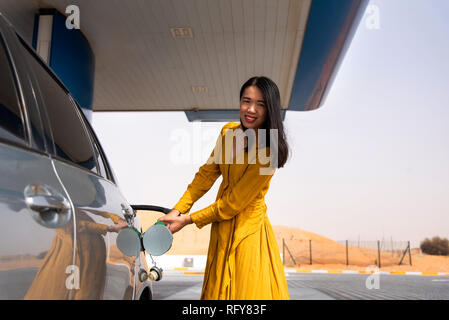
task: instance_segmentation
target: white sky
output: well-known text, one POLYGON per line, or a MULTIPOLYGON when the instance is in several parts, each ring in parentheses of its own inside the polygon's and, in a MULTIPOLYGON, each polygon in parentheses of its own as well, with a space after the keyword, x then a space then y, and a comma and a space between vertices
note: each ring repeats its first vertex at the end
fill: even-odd
MULTIPOLYGON (((449 2, 445 0, 420 1, 416 0, 370 1, 379 8, 380 29, 367 29, 364 19, 359 27, 324 106, 317 110, 306 112, 287 112, 285 124, 292 153, 292 157, 285 167, 278 170, 273 178, 266 199, 270 221, 274 225, 293 226, 338 240, 410 240, 415 247, 426 237, 438 236, 449 237, 449 28, 449 23, 444 15, 449 13, 449 2)), ((93 113, 93 125, 112 166, 124 194, 132 204, 150 204, 172 207, 180 198, 199 167, 207 158, 223 123, 190 124, 183 112, 140 112, 136 113, 93 113), (178 157, 185 147, 185 159, 178 157)), ((211 204, 215 199, 221 177, 209 192, 193 206, 191 213, 211 204)))

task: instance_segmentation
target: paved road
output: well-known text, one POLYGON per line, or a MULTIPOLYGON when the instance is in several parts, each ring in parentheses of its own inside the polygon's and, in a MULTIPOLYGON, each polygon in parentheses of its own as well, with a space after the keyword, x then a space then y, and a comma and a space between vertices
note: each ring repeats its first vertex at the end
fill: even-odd
MULTIPOLYGON (((449 276, 443 276, 386 275, 378 275, 378 281, 372 277, 368 280, 367 288, 367 280, 370 275, 350 274, 297 274, 293 273, 287 275, 287 279, 291 300, 417 300, 449 300, 449 276)), ((196 300, 200 298, 203 279, 203 275, 185 275, 181 272, 175 271, 165 271, 163 280, 153 284, 153 300, 177 300, 187 299, 196 300)))

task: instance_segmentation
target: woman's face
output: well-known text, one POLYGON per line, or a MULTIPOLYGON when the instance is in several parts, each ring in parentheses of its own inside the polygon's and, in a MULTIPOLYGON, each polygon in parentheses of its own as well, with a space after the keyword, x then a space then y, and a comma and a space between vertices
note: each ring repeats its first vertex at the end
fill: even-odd
POLYGON ((263 95, 261 91, 258 87, 254 86, 248 86, 244 91, 241 98, 240 103, 240 118, 244 126, 249 129, 258 129, 262 127, 266 119, 267 115, 267 109, 263 95))

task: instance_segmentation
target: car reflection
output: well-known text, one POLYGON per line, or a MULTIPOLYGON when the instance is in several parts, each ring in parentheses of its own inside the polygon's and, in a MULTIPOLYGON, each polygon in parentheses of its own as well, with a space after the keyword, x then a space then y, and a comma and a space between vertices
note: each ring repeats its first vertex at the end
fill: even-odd
MULTIPOLYGON (((107 250, 104 238, 108 232, 117 233, 128 224, 120 217, 113 214, 96 211, 95 213, 112 220, 112 224, 108 225, 95 222, 84 210, 76 210, 76 224, 77 236, 75 240, 77 248, 74 252, 72 237, 73 231, 73 220, 62 228, 57 229, 50 250, 45 254, 35 278, 26 294, 25 299, 98 299, 103 298, 106 281, 107 267, 107 250), (76 253, 74 257, 72 252, 76 253)), ((130 261, 124 260, 123 264, 130 271, 130 261)))

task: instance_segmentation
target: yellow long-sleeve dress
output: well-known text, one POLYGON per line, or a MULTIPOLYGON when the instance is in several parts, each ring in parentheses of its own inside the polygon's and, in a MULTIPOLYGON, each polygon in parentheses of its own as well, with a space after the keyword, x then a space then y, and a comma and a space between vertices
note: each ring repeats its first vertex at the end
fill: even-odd
MULTIPOLYGON (((207 163, 200 167, 194 178, 181 198, 174 207, 183 214, 188 214, 193 204, 209 190, 221 174, 223 178, 215 202, 202 210, 190 213, 192 221, 199 229, 212 222, 209 246, 201 299, 214 300, 224 299, 229 300, 290 299, 283 266, 274 233, 266 213, 267 208, 264 198, 268 190, 274 169, 270 170, 271 174, 261 174, 261 170, 270 169, 270 163, 264 164, 256 158, 251 158, 252 151, 245 151, 245 161, 240 162, 235 160, 229 165, 229 158, 232 148, 228 147, 225 137, 227 129, 238 129, 241 123, 229 122, 223 127, 215 148, 207 163)), ((265 148, 266 154, 269 154, 269 148, 265 148)))

